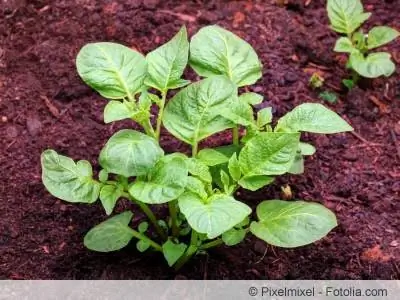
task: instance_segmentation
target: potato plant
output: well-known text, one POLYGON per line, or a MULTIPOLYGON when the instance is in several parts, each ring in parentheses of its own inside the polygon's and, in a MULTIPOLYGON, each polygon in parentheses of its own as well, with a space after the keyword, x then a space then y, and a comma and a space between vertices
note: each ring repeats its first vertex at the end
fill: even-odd
POLYGON ((119 130, 107 141, 99 155, 101 170, 96 179, 88 160, 75 161, 52 150, 45 150, 41 156, 43 184, 53 196, 68 202, 93 204, 99 199, 107 215, 111 215, 118 200, 122 198, 130 199, 148 218, 135 228, 130 226, 134 211, 126 211, 113 216, 91 229, 84 238, 84 245, 91 250, 102 252, 116 251, 126 246, 134 239, 138 250, 142 252, 151 249, 162 253, 169 265, 178 269, 194 255, 216 246, 224 244, 230 246, 240 243, 249 233, 272 245, 290 248, 312 243, 322 238, 337 225, 335 215, 321 204, 304 201, 265 200, 259 203, 254 216, 250 207, 235 197, 238 188, 255 191, 273 182, 275 177, 286 173, 299 174, 303 172, 303 157, 315 153, 314 146, 300 141, 302 131, 328 134, 353 130, 350 126, 334 112, 319 104, 306 103, 298 106, 278 120, 273 127, 271 108, 265 108, 254 114, 253 106, 262 102, 263 96, 253 92, 239 93, 238 88, 255 83, 262 75, 262 66, 255 51, 249 44, 232 33, 218 26, 203 27, 189 42, 185 26, 167 43, 144 56, 138 52, 122 45, 104 42, 88 44, 81 49, 76 60, 78 72, 83 81, 108 100, 104 113, 105 123, 126 119, 134 120, 143 127, 144 133, 130 129, 119 130), (192 146, 191 156, 181 153, 165 153, 159 144, 160 132, 162 125, 178 139, 192 146), (232 145, 199 149, 199 143, 214 134, 226 130, 232 130, 232 145), (192 82, 181 77, 188 63, 203 80, 192 82), (164 205, 168 207, 168 216, 156 216, 151 208, 164 205), (167 102, 168 90, 180 90, 167 102), (152 117, 151 110, 152 105, 158 106, 158 114, 152 117))
POLYGON ((332 29, 337 32, 344 35, 337 40, 334 49, 335 52, 349 53, 349 58, 347 64, 347 68, 352 70, 352 78, 343 80, 344 85, 350 89, 356 84, 360 76, 368 78, 376 78, 382 76, 389 77, 395 72, 395 65, 391 59, 391 55, 386 52, 376 52, 370 53, 370 51, 385 45, 396 39, 399 35, 398 31, 387 26, 378 26, 374 27, 367 33, 358 28, 372 15, 368 12, 364 12, 362 4, 360 0, 328 0, 327 5, 327 10, 332 29))

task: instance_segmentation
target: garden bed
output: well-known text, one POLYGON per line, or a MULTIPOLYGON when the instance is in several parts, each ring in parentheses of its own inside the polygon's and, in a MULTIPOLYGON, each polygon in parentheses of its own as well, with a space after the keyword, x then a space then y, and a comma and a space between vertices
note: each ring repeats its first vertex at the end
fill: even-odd
MULTIPOLYGON (((329 28, 323 1, 312 0, 308 6, 301 4, 308 1, 292 1, 288 7, 278 7, 274 1, 161 1, 157 0, 103 1, 17 1, 10 1, 0 8, 0 121, 1 131, 0 168, 3 183, 0 188, 0 279, 305 279, 400 279, 400 257, 400 75, 363 83, 363 89, 357 88, 347 94, 340 90, 340 81, 345 75, 344 58, 332 51, 336 36, 329 28), (183 23, 191 35, 204 25, 219 24, 247 40, 255 49, 263 63, 263 78, 249 89, 265 96, 265 106, 272 106, 276 116, 280 116, 302 102, 322 102, 308 84, 309 77, 317 70, 326 78, 326 89, 337 92, 340 99, 336 105, 325 104, 345 118, 355 128, 355 134, 347 133, 324 136, 304 134, 304 139, 317 146, 317 153, 306 160, 306 172, 299 176, 285 176, 267 188, 251 194, 239 189, 238 197, 254 208, 261 200, 282 198, 281 185, 290 184, 295 199, 318 200, 337 214, 339 226, 324 239, 312 245, 291 250, 276 248, 249 236, 240 246, 214 248, 208 255, 198 256, 176 274, 169 269, 161 256, 148 253, 143 255, 132 246, 116 253, 100 254, 87 250, 82 243, 84 233, 106 217, 101 205, 72 205, 54 198, 45 190, 41 180, 40 154, 44 149, 52 148, 75 159, 87 159, 97 168, 97 155, 108 138, 119 129, 132 127, 133 123, 121 122, 105 126, 102 115, 106 101, 81 82, 73 63, 80 48, 90 41, 116 41, 146 53, 170 39, 183 23)), ((400 8, 396 1, 372 1, 363 1, 366 10, 375 12, 367 24, 382 24, 400 29, 400 8)), ((191 150, 164 131, 161 144, 167 152, 191 150)), ((207 140, 201 145, 222 145, 229 142, 231 133, 224 133, 207 140)), ((400 44, 398 40, 386 47, 400 65, 400 44)), ((132 205, 122 200, 116 210, 121 211, 132 205)), ((138 222, 143 216, 137 213, 133 222, 138 222)), ((188 70, 187 77, 195 79, 193 72, 188 70)))

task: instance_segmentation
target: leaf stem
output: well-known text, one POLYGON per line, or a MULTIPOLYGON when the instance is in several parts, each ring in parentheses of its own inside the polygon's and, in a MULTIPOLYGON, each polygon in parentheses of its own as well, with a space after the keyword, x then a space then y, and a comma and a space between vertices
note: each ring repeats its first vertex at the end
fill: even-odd
POLYGON ((136 238, 145 242, 146 242, 152 247, 156 250, 162 252, 162 247, 157 243, 145 235, 140 233, 137 231, 131 228, 130 227, 132 235, 136 238))
POLYGON ((176 271, 180 269, 183 265, 189 261, 192 256, 196 253, 198 249, 197 245, 198 239, 198 235, 196 231, 192 229, 190 245, 187 249, 183 256, 180 257, 180 258, 175 265, 175 269, 176 271))
POLYGON ((192 144, 192 157, 196 157, 198 152, 198 143, 196 142, 192 144))
POLYGON ((176 201, 177 200, 168 202, 169 211, 171 219, 171 223, 172 233, 173 237, 177 238, 179 235, 179 229, 177 225, 177 212, 176 205, 176 201))
POLYGON ((151 124, 150 119, 146 120, 148 121, 142 123, 142 125, 144 129, 146 134, 152 137, 156 138, 156 134, 151 124))
POLYGON ((166 98, 167 94, 167 90, 162 92, 162 96, 161 101, 159 106, 159 110, 157 120, 155 136, 158 141, 160 137, 162 120, 165 106, 166 98))
POLYGON ((223 240, 219 238, 204 244, 200 246, 201 251, 202 250, 205 250, 210 248, 218 246, 222 244, 223 244, 223 240))
POLYGON ((234 145, 238 146, 239 144, 239 128, 237 124, 232 130, 232 140, 234 145))

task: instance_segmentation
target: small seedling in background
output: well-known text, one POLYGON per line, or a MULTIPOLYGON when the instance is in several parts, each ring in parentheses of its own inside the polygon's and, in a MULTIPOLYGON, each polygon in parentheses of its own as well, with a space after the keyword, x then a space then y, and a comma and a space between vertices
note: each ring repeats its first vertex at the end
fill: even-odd
POLYGON ((394 73, 395 69, 395 65, 391 59, 391 55, 386 52, 378 52, 370 53, 370 51, 386 44, 396 39, 399 35, 398 31, 387 26, 379 26, 373 27, 367 34, 361 29, 357 30, 372 14, 364 11, 362 4, 360 0, 328 0, 327 5, 327 10, 332 29, 338 33, 346 35, 339 38, 335 43, 334 51, 349 54, 349 59, 346 65, 348 69, 352 70, 352 80, 346 79, 342 82, 346 87, 351 88, 357 84, 360 75, 367 78, 376 78, 382 76, 388 77, 394 73))
POLYGON ((321 98, 323 100, 329 102, 327 103, 335 104, 337 102, 337 98, 338 98, 336 94, 332 92, 326 91, 324 91, 319 94, 319 98, 321 98))
POLYGON ((324 83, 324 79, 319 73, 315 72, 314 72, 310 78, 309 83, 312 89, 317 89, 322 87, 324 83))

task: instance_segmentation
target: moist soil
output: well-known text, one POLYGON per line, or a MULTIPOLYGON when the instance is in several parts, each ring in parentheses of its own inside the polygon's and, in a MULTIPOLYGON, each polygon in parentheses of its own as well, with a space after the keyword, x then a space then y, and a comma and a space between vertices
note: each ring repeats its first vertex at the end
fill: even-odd
MULTIPOLYGON (((323 0, 291 1, 281 8, 273 0, 255 1, 176 1, 144 0, 114 1, 64 0, 54 1, 2 0, 0 8, 0 171, 2 182, 0 190, 0 279, 400 279, 400 99, 399 68, 393 77, 366 81, 347 94, 340 84, 341 79, 346 76, 345 57, 332 51, 337 35, 329 29, 323 0), (277 118, 302 102, 320 102, 335 110, 355 128, 355 133, 329 135, 303 134, 303 139, 315 145, 318 149, 315 155, 306 159, 306 170, 303 175, 282 177, 270 186, 252 194, 239 189, 237 197, 254 207, 262 200, 282 198, 281 186, 290 185, 294 198, 320 202, 337 213, 339 225, 325 238, 312 245, 294 249, 283 249, 270 246, 249 235, 242 244, 232 247, 220 247, 212 250, 206 255, 199 255, 178 272, 169 269, 161 255, 154 253, 139 254, 134 244, 118 252, 106 254, 95 253, 83 248, 83 237, 90 228, 107 217, 100 205, 72 205, 52 197, 41 183, 40 153, 49 147, 72 158, 89 160, 98 172, 97 155, 109 137, 118 130, 135 126, 128 121, 107 125, 103 124, 102 113, 106 101, 80 81, 75 68, 75 56, 84 44, 95 41, 109 41, 120 42, 145 54, 169 39, 185 23, 191 36, 204 25, 218 24, 234 32, 246 40, 254 47, 263 63, 263 78, 247 90, 264 94, 264 106, 271 106, 277 118), (313 72, 319 72, 325 79, 324 89, 338 94, 337 104, 326 103, 318 97, 319 91, 309 88, 308 81, 313 72)), ((388 25, 400 30, 400 6, 398 1, 364 0, 365 9, 374 13, 365 25, 388 25)), ((167 152, 190 150, 187 146, 164 132, 161 143, 167 152)), ((229 144, 230 133, 222 133, 205 141, 202 147, 229 144)), ((394 59, 400 67, 400 44, 398 40, 384 48, 392 53, 394 59)), ((124 200, 118 203, 116 212, 136 208, 124 200)), ((136 224, 144 217, 137 212, 132 223, 136 224)), ((188 70, 188 77, 195 80, 194 74, 188 70)))

